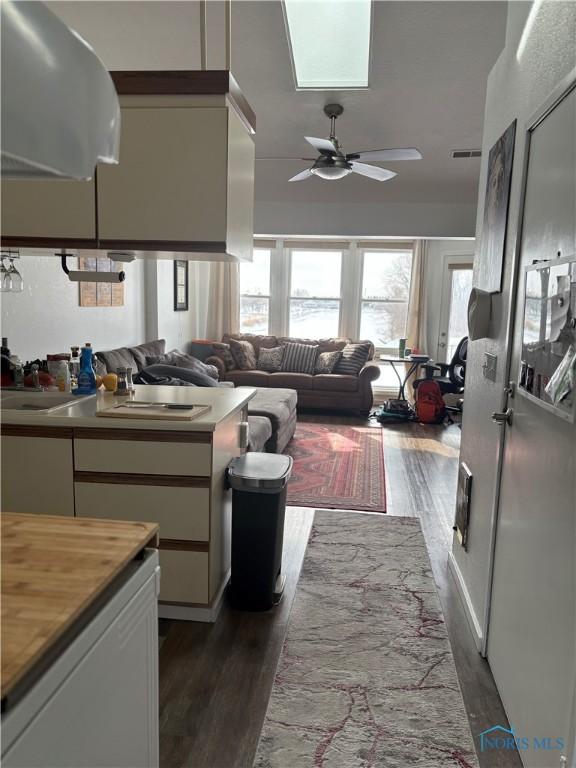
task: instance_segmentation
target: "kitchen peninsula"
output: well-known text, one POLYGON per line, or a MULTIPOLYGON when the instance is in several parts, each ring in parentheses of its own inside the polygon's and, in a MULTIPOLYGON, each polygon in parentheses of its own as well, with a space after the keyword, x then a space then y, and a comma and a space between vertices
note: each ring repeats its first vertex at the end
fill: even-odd
POLYGON ((137 386, 133 401, 211 406, 194 420, 161 420, 104 418, 96 414, 122 400, 100 390, 97 396, 75 399, 69 404, 49 410, 51 392, 33 396, 46 398, 46 411, 29 411, 16 406, 24 395, 7 392, 2 394, 2 509, 8 512, 36 512, 92 518, 154 522, 160 525, 161 587, 159 613, 162 617, 214 622, 229 574, 231 497, 225 486, 225 471, 230 460, 245 451, 247 435, 246 408, 255 391, 251 389, 137 386))

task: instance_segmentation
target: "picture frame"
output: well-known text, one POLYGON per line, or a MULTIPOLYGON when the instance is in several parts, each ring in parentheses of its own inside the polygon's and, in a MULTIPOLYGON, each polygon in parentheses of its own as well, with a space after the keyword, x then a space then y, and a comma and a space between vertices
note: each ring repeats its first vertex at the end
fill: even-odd
POLYGON ((505 252, 509 205, 515 146, 516 120, 514 120, 494 144, 489 153, 485 197, 482 233, 480 239, 481 263, 478 287, 490 293, 500 293, 502 289, 502 276, 505 252))
POLYGON ((188 311, 189 307, 189 273, 187 260, 174 260, 174 311, 188 311))

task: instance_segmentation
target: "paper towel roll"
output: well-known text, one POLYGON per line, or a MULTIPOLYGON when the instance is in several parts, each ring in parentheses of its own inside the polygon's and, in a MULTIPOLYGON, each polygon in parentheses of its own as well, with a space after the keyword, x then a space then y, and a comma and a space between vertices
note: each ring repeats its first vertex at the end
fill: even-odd
POLYGON ((491 312, 491 293, 478 288, 472 288, 469 299, 468 306, 468 322, 469 336, 470 340, 475 340, 488 337, 491 312))

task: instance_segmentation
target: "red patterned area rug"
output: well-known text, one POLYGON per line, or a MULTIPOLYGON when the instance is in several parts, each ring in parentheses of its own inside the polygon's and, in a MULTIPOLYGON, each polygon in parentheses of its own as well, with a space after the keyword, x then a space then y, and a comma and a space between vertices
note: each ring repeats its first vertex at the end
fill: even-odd
POLYGON ((288 505, 296 506, 380 512, 386 512, 386 498, 382 430, 377 428, 309 423, 299 423, 294 437, 286 451, 294 460, 293 473, 288 486, 288 505))

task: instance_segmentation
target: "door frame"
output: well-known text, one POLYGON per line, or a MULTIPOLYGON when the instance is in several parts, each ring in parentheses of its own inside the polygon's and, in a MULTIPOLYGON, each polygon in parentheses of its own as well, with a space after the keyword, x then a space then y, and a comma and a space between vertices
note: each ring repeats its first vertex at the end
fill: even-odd
POLYGON ((474 265, 474 255, 454 254, 445 254, 443 258, 442 267, 442 282, 437 343, 435 360, 439 362, 451 362, 447 358, 447 348, 450 313, 452 276, 456 269, 462 269, 468 267, 473 271, 474 265), (442 339, 442 334, 446 335, 442 339), (441 347, 442 342, 445 346, 441 347))
MULTIPOLYGON (((517 133, 517 144, 519 135, 523 136, 524 142, 519 151, 523 152, 521 190, 516 235, 514 243, 509 305, 506 323, 506 354, 504 362, 504 379, 505 385, 501 394, 500 411, 506 411, 511 395, 510 386, 514 334, 516 330, 516 317, 519 299, 519 292, 522 287, 522 277, 524 272, 521 266, 525 203, 532 133, 546 118, 576 87, 576 68, 573 68, 560 82, 551 94, 533 114, 525 124, 523 134, 517 133)), ((494 566, 503 468, 507 431, 507 425, 498 426, 501 434, 498 447, 496 477, 491 515, 488 569, 488 578, 485 592, 486 596, 484 614, 482 618, 482 637, 480 650, 481 656, 486 657, 487 653, 493 586, 494 566)), ((572 754, 572 763, 576 767, 576 754, 572 754)), ((575 664, 574 685, 576 690, 576 666, 575 664)), ((576 716, 576 695, 573 712, 576 716)))

